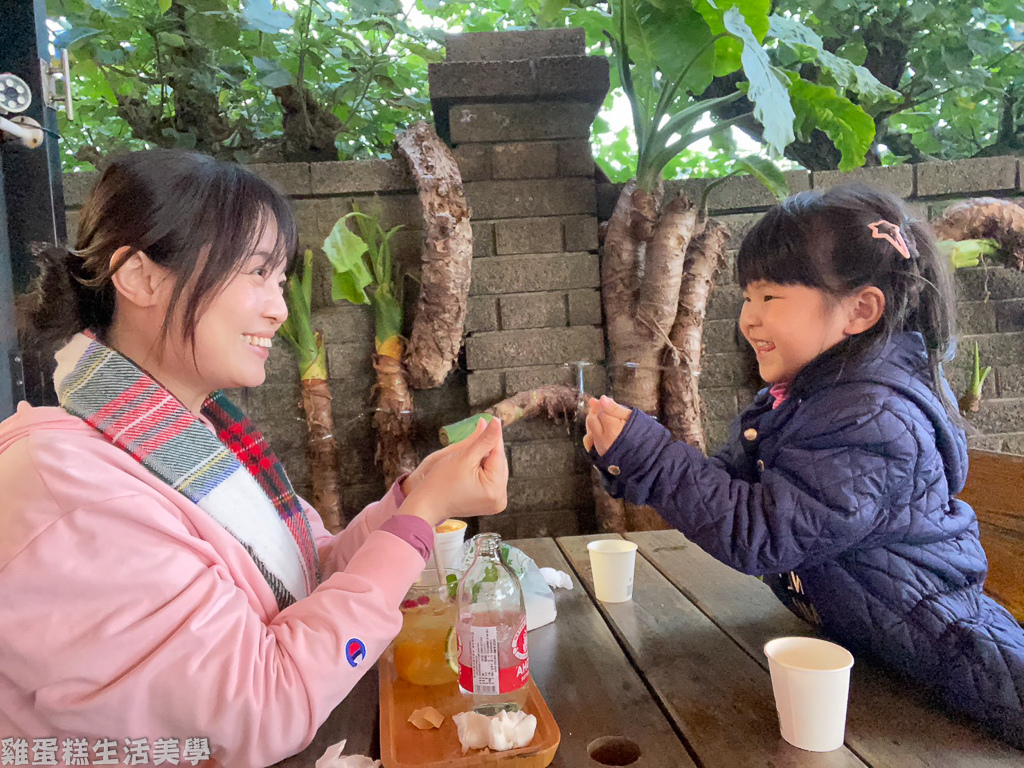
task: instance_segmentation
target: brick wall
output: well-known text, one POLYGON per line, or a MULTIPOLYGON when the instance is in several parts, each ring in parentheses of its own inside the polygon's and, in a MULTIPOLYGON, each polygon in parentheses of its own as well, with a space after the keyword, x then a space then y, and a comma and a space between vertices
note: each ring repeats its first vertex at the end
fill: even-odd
MULTIPOLYGON (((609 216, 619 188, 596 182, 588 141, 590 125, 608 87, 607 61, 585 56, 582 30, 551 30, 539 32, 481 33, 450 38, 446 63, 430 68, 436 127, 453 144, 473 213, 474 257, 464 359, 441 388, 415 393, 420 454, 437 448, 437 428, 516 392, 543 384, 576 382, 575 361, 584 361, 584 385, 593 394, 605 390, 604 341, 599 294, 598 221, 609 216)), ((404 225, 393 241, 397 260, 417 271, 423 223, 412 181, 400 161, 377 161, 251 166, 292 197, 303 245, 317 247, 354 201, 365 211, 378 207, 385 226, 404 225)), ((345 513, 350 516, 384 492, 382 477, 373 460, 374 439, 371 423, 373 320, 368 309, 330 302, 326 263, 318 252, 314 302, 315 320, 326 334, 345 513)), ((1024 274, 999 268, 960 271, 961 321, 966 344, 978 339, 984 361, 996 370, 986 386, 987 399, 973 422, 985 433, 974 444, 1024 454, 1024 274)), ((586 532, 595 528, 586 462, 568 425, 536 420, 515 426, 507 433, 510 464, 510 513, 484 522, 508 537, 586 532)), ((936 216, 953 201, 981 194, 1022 195, 1020 172, 1016 158, 984 159, 856 171, 789 174, 791 191, 824 187, 848 178, 888 188, 908 200, 920 216, 936 216)), ((741 294, 728 269, 714 291, 705 330, 706 353, 702 377, 710 445, 722 442, 729 422, 757 389, 735 331, 741 294)), ((301 494, 311 495, 296 366, 283 342, 273 349, 264 387, 233 393, 268 436, 301 494)), ((731 226, 734 246, 772 200, 764 188, 745 179, 729 179, 710 194, 711 212, 731 226)), ((74 231, 80 205, 96 174, 75 174, 64 177, 70 230, 74 231)), ((670 183, 699 198, 706 180, 670 183)), ((955 387, 962 388, 966 357, 948 370, 955 387)), ((415 285, 409 283, 409 305, 414 307, 415 285)))
MULTIPOLYGON (((589 145, 590 126, 608 88, 607 60, 585 56, 582 29, 523 33, 484 33, 450 38, 445 63, 430 66, 430 84, 436 124, 455 149, 473 212, 475 252, 467 320, 465 353, 468 404, 474 411, 533 386, 576 381, 573 360, 591 363, 582 369, 588 390, 603 391, 605 342, 601 322, 595 167, 589 145)), ((568 436, 568 426, 537 420, 513 426, 506 435, 510 454, 510 513, 480 523, 509 537, 584 532, 594 527, 587 461, 568 436)))

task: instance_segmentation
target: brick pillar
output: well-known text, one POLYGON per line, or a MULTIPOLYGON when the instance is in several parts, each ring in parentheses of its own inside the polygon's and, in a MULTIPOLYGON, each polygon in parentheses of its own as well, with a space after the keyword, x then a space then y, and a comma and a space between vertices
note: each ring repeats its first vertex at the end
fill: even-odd
MULTIPOLYGON (((517 392, 540 385, 575 381, 567 362, 591 360, 584 383, 590 392, 603 392, 605 343, 600 305, 595 168, 589 145, 590 126, 609 88, 607 58, 585 56, 583 29, 457 35, 447 38, 447 62, 430 66, 430 86, 437 128, 454 147, 472 210, 474 253, 466 338, 467 385, 470 408, 478 410, 517 392)), ((508 433, 511 469, 509 514, 483 521, 506 536, 562 535, 595 529, 587 462, 563 424, 537 421, 514 426, 508 433)))

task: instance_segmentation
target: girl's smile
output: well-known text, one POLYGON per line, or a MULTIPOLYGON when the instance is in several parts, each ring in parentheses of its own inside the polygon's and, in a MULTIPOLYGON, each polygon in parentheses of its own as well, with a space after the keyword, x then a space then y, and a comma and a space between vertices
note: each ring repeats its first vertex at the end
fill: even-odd
POLYGON ((740 318, 740 330, 756 353, 761 378, 771 384, 790 382, 798 372, 819 355, 844 339, 848 316, 844 302, 831 299, 822 291, 802 285, 784 285, 762 281, 756 281, 746 286, 740 318))

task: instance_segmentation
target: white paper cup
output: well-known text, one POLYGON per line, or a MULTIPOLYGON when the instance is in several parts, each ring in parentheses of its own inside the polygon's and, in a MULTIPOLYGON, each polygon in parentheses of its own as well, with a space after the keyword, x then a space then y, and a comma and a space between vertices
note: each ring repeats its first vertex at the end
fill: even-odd
POLYGON ((607 603, 625 602, 632 599, 637 544, 629 541, 618 539, 592 541, 587 545, 593 574, 595 591, 598 600, 607 603))
POLYGON ((431 571, 436 569, 435 562, 435 557, 439 558, 440 562, 446 573, 451 572, 461 567, 465 535, 467 527, 465 521, 454 519, 449 519, 440 525, 441 531, 435 529, 434 536, 434 550, 427 563, 425 570, 431 571))
POLYGON ((837 749, 844 744, 850 673, 854 660, 852 654, 844 648, 828 641, 805 637, 783 637, 770 640, 763 648, 768 660, 782 737, 792 745, 808 751, 825 752, 837 749))

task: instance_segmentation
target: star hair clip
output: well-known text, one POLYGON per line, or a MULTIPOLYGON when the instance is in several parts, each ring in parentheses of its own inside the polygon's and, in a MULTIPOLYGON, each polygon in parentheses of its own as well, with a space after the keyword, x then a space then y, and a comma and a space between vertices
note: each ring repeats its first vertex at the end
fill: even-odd
POLYGON ((883 239, 890 243, 903 258, 907 260, 911 259, 909 249, 903 237, 899 226, 883 219, 873 222, 868 225, 872 233, 872 239, 883 239))

